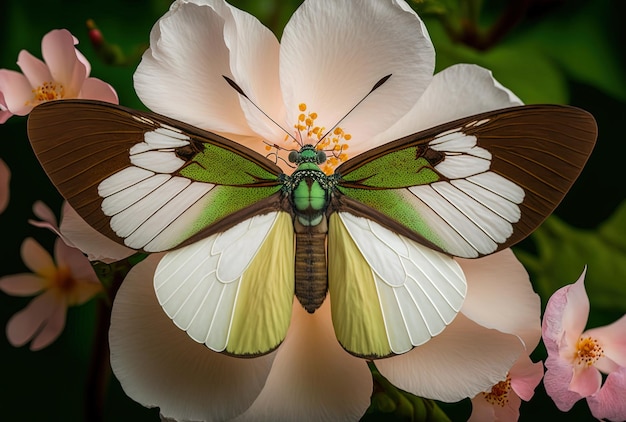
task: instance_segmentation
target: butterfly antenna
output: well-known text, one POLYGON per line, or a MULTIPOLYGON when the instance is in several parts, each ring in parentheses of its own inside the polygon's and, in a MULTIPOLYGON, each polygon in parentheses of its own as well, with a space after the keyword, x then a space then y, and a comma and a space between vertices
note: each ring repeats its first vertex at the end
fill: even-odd
POLYGON ((336 124, 325 133, 316 144, 316 146, 330 133, 353 111, 370 95, 376 90, 384 84, 393 74, 388 74, 377 81, 369 92, 361 99, 342 117, 338 120, 336 124))
POLYGON ((295 137, 279 124, 266 113, 256 104, 252 101, 237 83, 230 78, 224 75, 222 75, 226 81, 235 91, 245 98, 259 111, 285 133, 289 137, 293 139, 297 144, 302 145, 302 143, 298 141, 295 137))

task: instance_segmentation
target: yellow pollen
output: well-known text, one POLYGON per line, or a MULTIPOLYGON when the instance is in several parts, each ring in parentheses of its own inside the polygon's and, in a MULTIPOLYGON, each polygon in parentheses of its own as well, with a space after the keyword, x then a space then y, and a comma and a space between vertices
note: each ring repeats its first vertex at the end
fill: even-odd
POLYGON ((491 391, 487 393, 483 392, 483 396, 488 403, 502 407, 503 407, 508 403, 509 399, 509 393, 511 389, 511 377, 507 374, 507 379, 496 384, 492 387, 491 391))
POLYGON ((599 344, 597 340, 590 337, 580 337, 578 341, 576 346, 576 350, 574 358, 578 365, 590 366, 596 363, 598 359, 604 356, 603 349, 599 344))
MULTIPOLYGON (((347 142, 351 139, 351 135, 345 132, 343 128, 339 127, 333 127, 329 134, 324 126, 315 125, 319 114, 315 112, 308 112, 306 103, 300 103, 298 106, 299 113, 297 116, 297 120, 293 127, 295 130, 295 138, 300 146, 307 144, 313 144, 317 150, 322 150, 326 152, 328 156, 327 160, 321 167, 324 172, 331 174, 337 166, 348 159, 348 155, 344 152, 349 148, 347 142)), ((285 141, 289 141, 289 137, 285 137, 285 141)), ((266 147, 266 151, 274 147, 266 147)))
POLYGON ((27 105, 36 105, 40 103, 58 99, 64 98, 65 94, 63 85, 55 82, 45 82, 37 88, 32 89, 33 96, 31 100, 27 102, 27 105))

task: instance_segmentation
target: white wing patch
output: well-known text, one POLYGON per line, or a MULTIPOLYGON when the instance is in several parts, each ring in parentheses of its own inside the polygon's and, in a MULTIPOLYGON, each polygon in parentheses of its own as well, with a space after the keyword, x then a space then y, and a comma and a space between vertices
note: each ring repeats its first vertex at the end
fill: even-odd
POLYGON ((166 254, 157 267, 154 279, 155 291, 159 302, 167 314, 179 328, 187 332, 191 338, 217 352, 224 351, 227 345, 237 297, 242 276, 266 238, 277 218, 278 212, 273 212, 248 219, 227 230, 166 254))
POLYGON ((205 206, 209 194, 215 185, 191 180, 169 174, 178 170, 186 163, 176 155, 175 149, 190 144, 190 138, 179 130, 167 125, 160 125, 148 119, 141 119, 142 122, 155 126, 155 129, 144 134, 144 141, 133 146, 130 150, 130 160, 132 165, 102 181, 98 187, 98 194, 104 199, 101 206, 104 214, 111 217, 111 228, 119 237, 124 238, 125 245, 134 249, 142 249, 148 252, 157 252, 172 248, 182 241, 187 228, 194 222, 205 206))
POLYGON ((455 318, 463 303, 466 293, 466 280, 461 268, 454 259, 446 255, 432 250, 385 228, 371 220, 341 212, 339 216, 364 258, 370 266, 374 278, 390 346, 392 351, 397 354, 405 353, 414 347, 423 344, 438 334, 455 318))
MULTIPOLYGON (((477 137, 463 133, 463 127, 441 133, 429 143, 429 147, 445 154, 445 158, 433 168, 448 179, 428 185, 415 186, 408 189, 412 197, 407 198, 419 211, 446 251, 457 256, 469 258, 491 253, 513 233, 513 224, 519 221, 521 214, 519 206, 523 201, 525 194, 523 189, 509 180, 490 170, 492 156, 490 152, 477 145, 477 137)), ((488 119, 469 123, 464 127, 474 127, 487 123, 488 119)))

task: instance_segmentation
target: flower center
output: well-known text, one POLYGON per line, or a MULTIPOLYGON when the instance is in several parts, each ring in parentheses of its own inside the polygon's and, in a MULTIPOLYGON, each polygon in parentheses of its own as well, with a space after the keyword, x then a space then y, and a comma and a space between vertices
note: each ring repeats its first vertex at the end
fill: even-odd
POLYGON ((511 377, 507 374, 507 379, 498 383, 493 386, 490 392, 482 392, 483 396, 488 403, 502 407, 503 407, 507 404, 509 400, 508 396, 511 389, 511 377))
MULTIPOLYGON (((318 113, 311 111, 307 111, 307 106, 304 102, 298 105, 299 111, 298 119, 293 127, 295 131, 293 140, 290 136, 286 135, 284 141, 292 140, 292 144, 299 148, 303 145, 310 144, 314 145, 316 150, 321 150, 327 153, 327 160, 321 165, 321 169, 327 174, 331 174, 336 167, 349 158, 346 152, 351 135, 338 126, 329 131, 324 126, 320 126, 315 123, 318 118, 318 113)), ((267 145, 265 149, 270 150, 275 146, 267 145)))
POLYGON ((56 287, 61 291, 65 293, 72 291, 75 287, 77 283, 71 272, 69 268, 65 267, 58 267, 54 277, 53 284, 56 287))
POLYGON ((590 337, 583 337, 581 336, 578 341, 576 346, 576 350, 574 358, 578 365, 590 366, 594 364, 599 359, 604 356, 603 350, 597 340, 590 337))
POLYGON ((63 85, 59 83, 55 82, 45 82, 37 88, 32 89, 33 97, 31 103, 34 105, 44 102, 64 98, 65 93, 63 85))

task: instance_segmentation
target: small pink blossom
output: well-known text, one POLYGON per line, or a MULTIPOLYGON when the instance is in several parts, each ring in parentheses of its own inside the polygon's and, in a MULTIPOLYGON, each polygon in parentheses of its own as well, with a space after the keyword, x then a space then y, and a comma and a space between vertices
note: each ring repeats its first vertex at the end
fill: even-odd
MULTIPOLYGON (((2 213, 6 208, 8 204, 10 195, 10 187, 9 185, 11 174, 10 170, 4 161, 0 158, 0 213, 2 213)), ((1 117, 0 120, 1 123, 1 117)))
POLYGON ((42 53, 44 61, 38 59, 24 49, 19 53, 17 63, 23 73, 6 69, 0 69, 0 123, 4 123, 11 115, 26 115, 38 104, 52 100, 70 98, 80 98, 95 99, 114 103, 118 102, 117 94, 111 86, 100 80, 89 76, 91 68, 86 58, 74 47, 79 42, 67 29, 52 30, 44 36, 42 42, 42 53))
POLYGON ((494 385, 490 391, 481 393, 476 396, 471 400, 472 404, 472 413, 468 422, 485 422, 489 421, 500 422, 513 422, 519 420, 519 408, 522 400, 529 401, 534 394, 534 390, 541 380, 543 376, 543 366, 542 362, 537 362, 533 363, 528 356, 523 354, 516 362, 508 373, 506 379, 494 385))
POLYGON ((7 337, 12 346, 19 347, 30 342, 30 349, 34 351, 47 347, 59 336, 64 328, 67 308, 85 303, 101 291, 102 287, 87 258, 77 249, 69 247, 59 238, 55 243, 55 259, 38 243, 33 238, 26 238, 22 245, 21 255, 25 265, 34 273, 26 273, 11 275, 0 278, 0 290, 12 296, 29 296, 38 295, 25 308, 11 317, 6 328, 7 337))
POLYGON ((626 342, 626 315, 609 325, 584 331, 589 313, 589 302, 584 285, 585 270, 576 283, 563 287, 553 294, 546 307, 543 322, 542 333, 548 354, 544 384, 547 392, 561 411, 568 411, 579 399, 586 398, 592 414, 599 419, 607 419, 613 421, 626 420, 626 342), (606 380, 602 384, 602 374, 607 374, 606 380))
POLYGON ((41 201, 37 201, 33 206, 33 213, 41 220, 29 220, 29 223, 37 227, 49 229, 59 236, 68 246, 79 249, 88 257, 89 261, 101 261, 107 263, 118 261, 132 255, 135 251, 119 244, 108 238, 97 231, 86 223, 69 204, 67 201, 64 201, 61 212, 61 221, 58 225, 55 214, 51 211, 49 207, 41 201))

